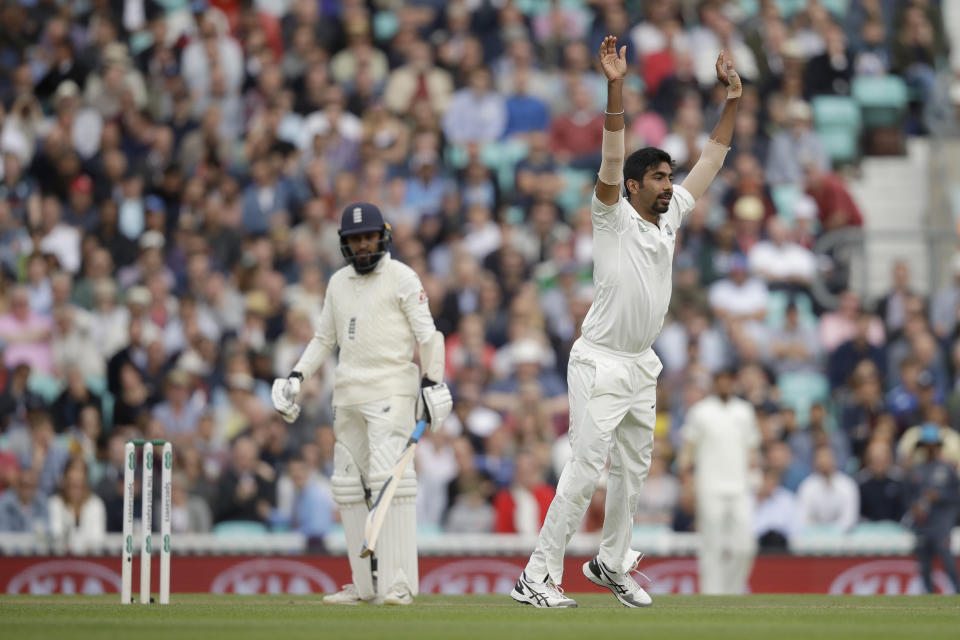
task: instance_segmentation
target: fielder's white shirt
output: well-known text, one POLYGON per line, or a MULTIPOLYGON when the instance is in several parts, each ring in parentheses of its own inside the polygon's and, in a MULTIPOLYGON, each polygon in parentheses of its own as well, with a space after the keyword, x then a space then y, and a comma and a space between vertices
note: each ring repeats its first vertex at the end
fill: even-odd
POLYGON ((593 231, 593 246, 595 298, 582 325, 582 335, 590 343, 622 353, 639 355, 649 349, 660 332, 672 293, 672 266, 677 233, 683 219, 694 207, 696 201, 682 185, 674 185, 672 198, 667 212, 660 216, 659 226, 646 222, 622 195, 614 205, 607 205, 601 202, 594 193, 591 204, 593 231))
POLYGON ((325 361, 337 344, 340 348, 333 397, 333 406, 346 406, 375 401, 394 396, 416 396, 420 386, 420 370, 413 360, 415 344, 429 340, 436 330, 428 305, 428 300, 418 276, 410 267, 394 260, 388 254, 381 258, 373 272, 360 276, 350 264, 342 268, 331 277, 315 336, 324 349, 318 356, 317 362, 325 361))
POLYGON ((758 447, 761 438, 752 404, 733 396, 726 403, 716 396, 710 396, 697 403, 688 411, 681 435, 684 442, 692 445, 697 495, 744 495, 750 491, 749 476, 750 453, 758 447))

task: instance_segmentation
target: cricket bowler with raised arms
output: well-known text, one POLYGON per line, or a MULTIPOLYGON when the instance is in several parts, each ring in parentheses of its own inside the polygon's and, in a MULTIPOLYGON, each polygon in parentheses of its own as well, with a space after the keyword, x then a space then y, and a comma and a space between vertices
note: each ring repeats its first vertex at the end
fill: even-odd
POLYGON ((595 298, 569 356, 568 379, 572 457, 564 469, 535 548, 511 595, 514 600, 540 608, 575 607, 576 602, 561 591, 565 547, 580 524, 609 457, 610 463, 600 554, 582 566, 587 579, 610 590, 620 603, 628 607, 650 606, 652 600, 631 576, 643 554, 630 549, 634 511, 651 462, 656 414, 656 383, 663 366, 651 347, 662 327, 671 295, 673 258, 677 233, 683 220, 720 170, 730 143, 742 86, 731 59, 722 51, 716 63, 717 80, 727 87, 727 100, 718 124, 683 184, 674 186, 671 156, 658 148, 642 148, 625 158, 622 85, 627 72, 626 47, 617 48, 616 37, 606 36, 600 48, 601 65, 609 83, 602 146, 602 160, 591 205, 593 236, 595 298))

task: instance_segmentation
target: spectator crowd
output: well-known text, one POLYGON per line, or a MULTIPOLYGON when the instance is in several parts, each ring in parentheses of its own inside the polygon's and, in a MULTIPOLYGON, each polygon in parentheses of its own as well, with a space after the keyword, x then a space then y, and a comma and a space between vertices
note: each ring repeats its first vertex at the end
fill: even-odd
MULTIPOLYGON (((893 287, 879 300, 863 300, 849 287, 842 263, 813 251, 819 236, 870 218, 857 206, 813 122, 813 97, 848 94, 855 76, 896 74, 906 79, 914 103, 903 126, 912 134, 928 134, 925 103, 936 98, 949 49, 940 3, 934 0, 851 0, 845 14, 831 13, 834 2, 615 0, 130 0, 123 2, 0 0, 0 529, 63 539, 79 552, 122 525, 123 444, 133 436, 174 442, 173 531, 201 533, 238 520, 266 530, 300 530, 318 547, 338 518, 329 487, 333 450, 331 402, 334 361, 303 384, 301 418, 289 426, 270 407, 272 378, 286 375, 310 339, 329 275, 342 266, 337 229, 342 208, 357 200, 376 202, 393 228, 393 254, 419 273, 447 348, 446 374, 456 402, 450 419, 418 447, 418 523, 426 531, 536 533, 569 453, 565 361, 592 298, 589 198, 599 161, 605 85, 595 54, 606 33, 626 44, 631 73, 624 87, 628 150, 659 145, 675 158, 679 182, 695 161, 724 104, 713 66, 721 47, 731 52, 745 85, 726 168, 680 231, 670 312, 655 347, 664 364, 658 394, 655 459, 637 513, 637 524, 694 530, 693 481, 675 465, 687 410, 710 393, 714 372, 735 368, 737 393, 754 407, 760 430, 755 533, 765 547, 781 548, 802 529, 848 530, 861 521, 900 521, 910 507, 902 474, 927 450, 916 446, 923 424, 941 429, 943 458, 960 464, 960 257, 950 265, 950 285, 928 297, 914 290, 906 261, 893 264, 893 287), (838 302, 827 306, 810 291, 825 279, 838 302)), ((602 483, 583 527, 598 531, 603 517, 602 483)))

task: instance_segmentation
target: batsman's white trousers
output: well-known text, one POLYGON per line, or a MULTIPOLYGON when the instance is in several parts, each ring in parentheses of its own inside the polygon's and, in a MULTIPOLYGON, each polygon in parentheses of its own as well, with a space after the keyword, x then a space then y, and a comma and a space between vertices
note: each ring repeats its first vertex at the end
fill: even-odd
POLYGON ((697 497, 696 521, 699 541, 698 562, 700 593, 711 595, 738 595, 746 593, 747 584, 756 553, 756 542, 752 528, 753 510, 753 500, 748 494, 718 494, 700 493, 697 497))
MULTIPOLYGON (((356 405, 335 407, 333 428, 336 442, 334 452, 334 494, 340 507, 354 583, 364 598, 373 597, 369 560, 359 558, 367 509, 360 484, 361 476, 372 493, 372 501, 376 498, 385 480, 389 477, 415 426, 416 396, 393 396, 384 400, 356 405)), ((411 463, 400 481, 386 517, 376 549, 378 564, 378 594, 383 595, 396 583, 406 585, 414 596, 418 593, 418 574, 416 540, 416 476, 411 463)))
POLYGON ((559 585, 562 581, 564 552, 570 538, 578 529, 609 457, 610 463, 602 537, 599 555, 605 565, 618 572, 627 571, 639 555, 630 549, 634 515, 643 483, 648 473, 652 457, 656 411, 656 382, 663 365, 652 349, 640 355, 627 355, 605 349, 579 338, 571 351, 567 374, 570 411, 570 440, 572 456, 561 474, 556 495, 550 506, 535 549, 526 567, 527 577, 542 581, 547 575, 559 585))

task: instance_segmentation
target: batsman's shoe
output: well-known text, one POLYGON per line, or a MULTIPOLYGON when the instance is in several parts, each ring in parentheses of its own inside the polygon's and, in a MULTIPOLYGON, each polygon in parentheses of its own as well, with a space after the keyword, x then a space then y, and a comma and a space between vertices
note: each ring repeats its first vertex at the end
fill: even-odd
POLYGON ((610 571, 608 567, 601 562, 598 556, 583 564, 583 573, 590 581, 599 586, 609 589, 621 604, 627 607, 637 608, 650 606, 653 602, 650 597, 632 577, 631 572, 635 570, 641 558, 638 558, 631 569, 623 573, 617 573, 610 571))
POLYGON ((414 601, 409 588, 405 585, 398 583, 393 585, 383 597, 381 603, 385 605, 400 606, 412 605, 414 601))
POLYGON ((545 582, 536 582, 528 579, 524 571, 510 594, 513 599, 518 602, 531 605, 538 608, 573 608, 577 607, 576 601, 564 595, 562 589, 558 586, 548 577, 545 582))
POLYGON ((354 584, 345 584, 340 592, 323 597, 323 604, 340 605, 357 605, 366 602, 360 595, 354 584))

